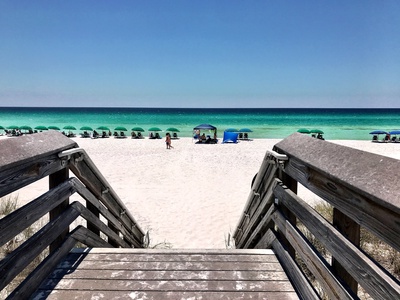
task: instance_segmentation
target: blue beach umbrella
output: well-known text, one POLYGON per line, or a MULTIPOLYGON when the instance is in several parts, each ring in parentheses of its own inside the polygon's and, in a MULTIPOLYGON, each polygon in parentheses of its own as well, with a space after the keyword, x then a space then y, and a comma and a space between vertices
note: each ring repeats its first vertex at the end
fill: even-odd
POLYGON ((394 131, 390 131, 389 134, 392 135, 399 135, 400 134, 400 130, 392 130, 394 131))
POLYGON ((370 134, 374 135, 385 134, 389 134, 385 131, 381 130, 376 130, 369 133, 370 134))

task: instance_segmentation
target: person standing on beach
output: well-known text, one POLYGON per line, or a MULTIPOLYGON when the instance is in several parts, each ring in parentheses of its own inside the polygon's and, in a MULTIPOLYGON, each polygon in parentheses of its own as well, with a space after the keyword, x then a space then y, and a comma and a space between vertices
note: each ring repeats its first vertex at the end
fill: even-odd
POLYGON ((171 137, 169 133, 167 133, 166 136, 166 141, 165 139, 166 145, 166 149, 170 149, 173 148, 171 144, 171 137))

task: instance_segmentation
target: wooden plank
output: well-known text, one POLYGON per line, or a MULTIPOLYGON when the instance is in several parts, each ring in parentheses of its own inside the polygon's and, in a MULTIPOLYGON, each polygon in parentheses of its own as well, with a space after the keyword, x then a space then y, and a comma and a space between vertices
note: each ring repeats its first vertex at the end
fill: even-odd
POLYGON ((282 245, 273 232, 270 230, 266 233, 271 236, 267 239, 272 241, 272 245, 278 257, 282 264, 282 266, 289 277, 301 299, 320 299, 317 293, 299 268, 286 249, 282 245))
POLYGON ((287 154, 290 159, 285 165, 285 172, 358 223, 369 230, 400 252, 400 240, 398 234, 400 230, 400 191, 397 187, 400 185, 399 160, 373 154, 303 136, 299 134, 295 134, 275 145, 277 151, 287 154), (381 186, 382 182, 385 182, 385 188, 376 188, 381 186))
POLYGON ((191 299, 212 300, 245 299, 253 299, 258 300, 262 299, 275 300, 292 300, 299 299, 295 292, 246 292, 240 291, 236 292, 209 292, 205 291, 197 292, 179 292, 135 291, 89 291, 83 290, 79 291, 61 290, 50 291, 41 291, 33 300, 45 299, 68 300, 76 299, 77 300, 108 299, 110 300, 115 299, 144 299, 148 300, 191 299))
POLYGON ((10 283, 10 281, 32 262, 32 260, 36 257, 70 224, 79 216, 79 212, 70 207, 54 221, 48 223, 34 235, 0 262, 0 290, 10 283))
POLYGON ((16 139, 7 139, 1 140, 0 155, 0 198, 19 189, 28 185, 65 167, 65 166, 59 158, 57 154, 61 151, 72 148, 77 146, 75 142, 59 133, 53 131, 49 132, 23 136, 16 139))
MULTIPOLYGON (((78 265, 80 269, 100 270, 102 269, 117 270, 188 270, 198 271, 205 270, 210 270, 227 271, 231 270, 238 271, 252 270, 261 271, 282 271, 281 267, 279 263, 242 262, 212 262, 208 261, 204 262, 134 262, 123 262, 119 261, 115 262, 109 261, 100 261, 95 263, 85 260, 78 265)), ((64 261, 60 267, 63 268, 70 268, 74 266, 74 261, 64 261)))
POLYGON ((64 279, 44 282, 46 283, 40 287, 43 289, 55 289, 84 290, 88 287, 92 290, 123 291, 123 290, 138 291, 161 291, 165 292, 172 291, 200 291, 204 290, 211 291, 234 291, 238 290, 245 291, 290 292, 294 291, 291 283, 286 280, 284 281, 259 281, 223 280, 189 280, 184 282, 177 280, 151 280, 147 281, 137 280, 114 280, 110 279, 94 280, 79 278, 81 279, 64 279))
POLYGON ((222 254, 228 256, 233 256, 246 254, 247 255, 269 255, 275 256, 275 253, 270 249, 148 249, 136 248, 128 249, 114 248, 110 249, 106 248, 76 248, 72 250, 71 249, 71 253, 92 254, 150 254, 168 254, 172 255, 191 254, 201 254, 199 255, 208 254, 218 255, 222 254))
POLYGON ((400 287, 396 280, 390 275, 379 267, 372 261, 361 251, 344 237, 328 222, 305 203, 302 199, 292 192, 279 185, 277 185, 274 191, 275 194, 284 205, 287 206, 318 240, 324 244, 326 248, 348 271, 371 296, 380 299, 395 299, 400 298, 400 287))
POLYGON ((22 165, 17 166, 14 168, 0 172, 0 197, 2 197, 13 192, 34 182, 53 173, 58 171, 64 167, 61 161, 56 154, 34 161, 30 161, 22 165))
POLYGON ((0 140, 0 173, 2 173, 6 170, 17 168, 22 165, 34 163, 41 160, 41 159, 58 153, 64 150, 77 147, 77 145, 74 141, 55 131, 49 131, 30 135, 24 135, 15 139, 6 139, 0 140))
POLYGON ((1 219, 0 222, 0 245, 2 245, 43 216, 67 198, 73 194, 73 187, 71 181, 69 180, 40 196, 27 204, 1 219))
MULTIPOLYGON (((145 261, 152 262, 157 261, 180 262, 185 261, 200 262, 204 261, 223 262, 278 262, 278 261, 275 255, 253 255, 239 254, 235 255, 213 254, 204 254, 200 253, 196 254, 180 254, 179 251, 162 254, 153 254, 150 250, 149 253, 136 254, 134 253, 115 253, 111 252, 102 254, 92 253, 85 254, 85 261, 128 261, 132 262, 137 261, 145 261)), ((66 260, 74 260, 83 254, 78 253, 71 253, 66 260)))
POLYGON ((286 238, 296 251, 323 289, 325 294, 331 299, 352 299, 357 298, 357 294, 352 293, 347 291, 334 275, 330 267, 325 260, 320 256, 315 248, 309 243, 307 241, 303 234, 289 222, 286 219, 280 211, 276 211, 273 216, 275 223, 286 238))
POLYGON ((72 272, 68 269, 55 269, 50 275, 51 278, 56 279, 64 278, 65 279, 79 279, 83 278, 98 279, 111 278, 114 280, 179 280, 183 281, 188 280, 231 280, 254 281, 287 281, 287 275, 283 270, 274 272, 244 271, 219 271, 209 270, 203 271, 183 270, 179 271, 169 270, 160 271, 148 270, 131 270, 124 272, 106 269, 104 270, 80 269, 78 268, 72 272))

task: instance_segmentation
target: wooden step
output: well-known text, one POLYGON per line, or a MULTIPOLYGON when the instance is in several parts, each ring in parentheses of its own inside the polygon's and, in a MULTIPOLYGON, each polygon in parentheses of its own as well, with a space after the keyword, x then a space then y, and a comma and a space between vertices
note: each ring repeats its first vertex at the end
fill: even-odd
POLYGON ((35 299, 173 299, 299 299, 276 257, 272 250, 179 250, 94 248, 96 249, 76 249, 53 271, 34 296, 35 299))

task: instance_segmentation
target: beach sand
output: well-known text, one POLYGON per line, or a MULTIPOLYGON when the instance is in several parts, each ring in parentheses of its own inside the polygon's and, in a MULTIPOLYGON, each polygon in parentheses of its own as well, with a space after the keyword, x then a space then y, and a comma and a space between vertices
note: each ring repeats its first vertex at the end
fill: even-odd
MULTIPOLYGON (((250 190, 251 181, 258 171, 267 150, 271 150, 279 140, 267 139, 256 139, 252 141, 242 141, 237 144, 195 145, 189 137, 171 141, 173 149, 167 150, 163 139, 159 140, 108 139, 92 139, 74 138, 79 146, 84 149, 125 204, 142 229, 150 232, 151 246, 160 244, 174 248, 196 248, 200 249, 225 248, 228 234, 233 233, 246 203, 250 190)), ((336 140, 331 142, 395 158, 400 160, 400 144, 388 143, 384 144, 367 141, 336 140)), ((29 187, 18 191, 19 205, 25 203, 45 192, 49 184, 46 178, 29 187)), ((299 187, 299 195, 311 205, 321 200, 303 187, 299 187)), ((71 200, 78 200, 79 196, 74 195, 71 200)))

